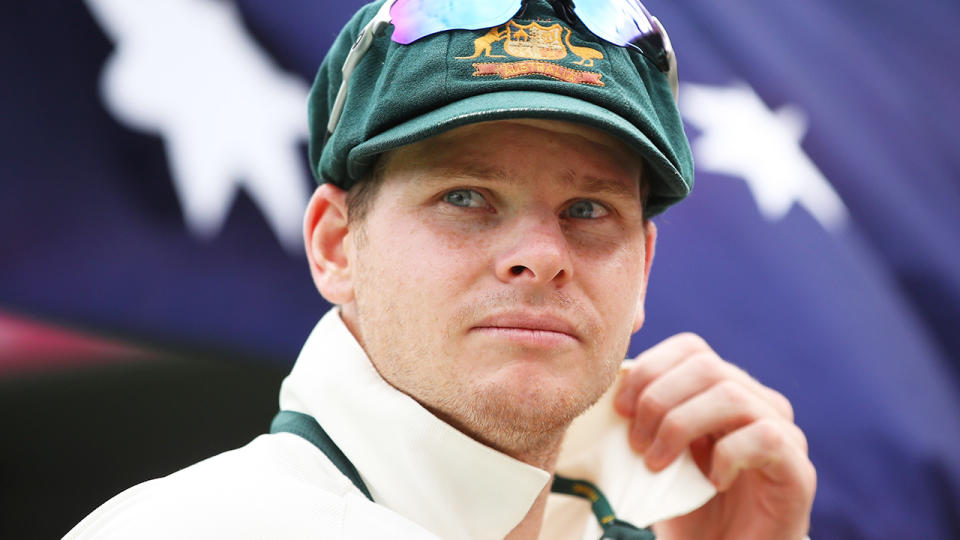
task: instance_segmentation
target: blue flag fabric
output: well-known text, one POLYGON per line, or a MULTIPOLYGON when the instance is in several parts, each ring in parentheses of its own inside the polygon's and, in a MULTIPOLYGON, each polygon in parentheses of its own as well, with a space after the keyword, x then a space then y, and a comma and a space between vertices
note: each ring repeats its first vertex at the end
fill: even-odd
MULTIPOLYGON (((680 60, 681 108, 697 161, 697 185, 690 199, 658 219, 660 237, 648 300, 648 323, 631 344, 633 354, 678 331, 700 332, 719 353, 792 399, 799 424, 808 435, 819 482, 811 532, 812 538, 960 538, 960 250, 960 157, 953 132, 960 119, 960 42, 955 33, 960 4, 925 2, 881 5, 844 0, 725 2, 651 0, 646 4, 667 26, 680 60)), ((0 62, 9 83, 1 86, 3 178, 0 187, 0 306, 151 340, 257 354, 290 362, 325 305, 313 288, 299 246, 299 218, 312 186, 305 164, 305 91, 327 47, 360 2, 274 2, 194 0, 92 0, 63 4, 42 0, 0 7, 0 62)))

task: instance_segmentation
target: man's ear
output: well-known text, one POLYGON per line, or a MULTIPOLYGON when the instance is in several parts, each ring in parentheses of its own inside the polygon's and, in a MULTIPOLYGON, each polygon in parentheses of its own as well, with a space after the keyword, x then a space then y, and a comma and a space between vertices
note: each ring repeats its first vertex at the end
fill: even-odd
POLYGON ((346 192, 330 183, 326 183, 318 187, 309 201, 304 218, 304 236, 305 248, 312 277, 319 291, 326 300, 333 304, 341 305, 351 302, 354 296, 348 253, 349 245, 346 192))
POLYGON ((655 224, 651 220, 646 220, 644 224, 645 234, 645 257, 643 279, 641 285, 636 314, 633 328, 633 332, 637 332, 643 325, 645 318, 645 301, 646 291, 649 280, 652 263, 654 255, 657 236, 657 229, 655 224))

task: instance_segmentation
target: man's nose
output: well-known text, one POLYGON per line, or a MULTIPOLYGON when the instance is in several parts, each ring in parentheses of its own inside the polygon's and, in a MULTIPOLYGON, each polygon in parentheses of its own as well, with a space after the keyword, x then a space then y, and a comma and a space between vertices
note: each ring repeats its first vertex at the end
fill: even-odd
POLYGON ((503 249, 496 263, 496 275, 503 283, 513 283, 524 282, 532 284, 551 284, 557 287, 563 286, 571 280, 573 275, 573 267, 569 243, 558 218, 554 215, 524 216, 513 226, 507 236, 508 241, 503 244, 503 249))

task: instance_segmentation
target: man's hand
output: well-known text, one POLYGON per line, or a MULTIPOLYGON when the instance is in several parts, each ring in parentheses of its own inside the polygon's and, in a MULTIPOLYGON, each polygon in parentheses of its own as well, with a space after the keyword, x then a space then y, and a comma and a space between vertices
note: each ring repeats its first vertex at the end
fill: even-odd
POLYGON ((654 528, 658 536, 668 540, 713 538, 734 540, 761 539, 801 540, 807 533, 816 484, 816 472, 807 455, 807 438, 794 423, 792 406, 783 395, 762 385, 742 370, 723 360, 699 337, 693 334, 680 334, 670 338, 641 354, 619 388, 614 405, 618 412, 631 419, 629 439, 632 448, 643 454, 647 466, 654 471, 664 469, 688 446, 700 469, 718 489, 718 495, 703 506, 689 514, 656 524, 654 528))

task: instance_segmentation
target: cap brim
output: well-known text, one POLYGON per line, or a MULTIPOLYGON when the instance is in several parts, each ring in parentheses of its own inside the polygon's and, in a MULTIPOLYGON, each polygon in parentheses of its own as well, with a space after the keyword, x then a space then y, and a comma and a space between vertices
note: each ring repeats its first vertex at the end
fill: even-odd
POLYGON ((589 102, 559 94, 530 91, 506 91, 475 95, 428 112, 389 129, 353 148, 348 155, 347 171, 352 180, 361 177, 377 155, 395 148, 416 142, 465 125, 489 121, 522 118, 551 119, 578 123, 603 130, 619 138, 642 157, 650 168, 651 192, 647 207, 647 216, 656 215, 672 203, 686 196, 690 192, 677 168, 666 156, 639 128, 613 112, 589 102))

